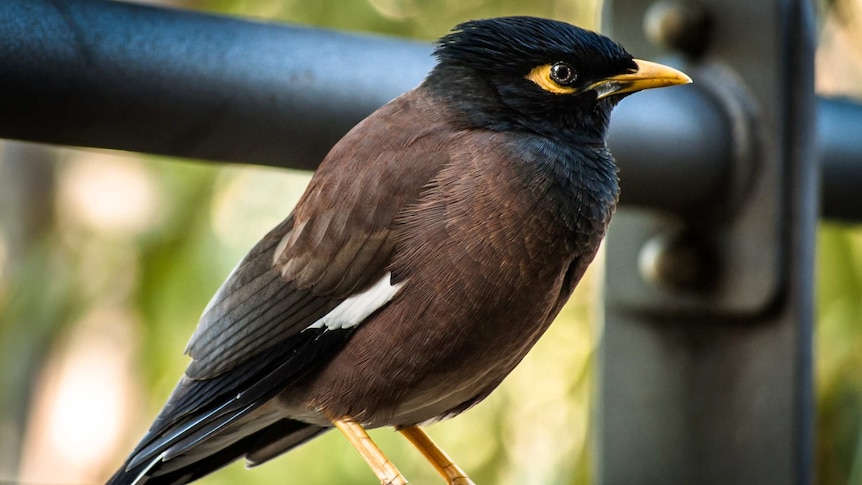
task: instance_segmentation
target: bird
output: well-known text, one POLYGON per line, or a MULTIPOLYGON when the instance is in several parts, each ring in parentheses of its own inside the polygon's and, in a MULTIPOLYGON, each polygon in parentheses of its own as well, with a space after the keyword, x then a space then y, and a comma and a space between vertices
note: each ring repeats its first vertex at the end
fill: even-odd
POLYGON ((352 128, 325 156, 293 211, 249 251, 207 304, 186 349, 191 361, 149 430, 108 484, 186 484, 243 457, 250 466, 257 466, 329 430, 338 429, 355 448, 383 485, 403 485, 408 481, 367 435, 368 428, 393 427, 417 447, 449 485, 470 485, 474 482, 421 428, 427 424, 457 416, 486 398, 526 355, 560 311, 595 256, 613 214, 619 196, 617 166, 605 142, 611 111, 625 96, 641 90, 690 83, 690 77, 672 67, 634 58, 618 43, 598 33, 556 20, 519 16, 467 21, 456 26, 434 44, 435 65, 419 86, 389 102, 352 128))

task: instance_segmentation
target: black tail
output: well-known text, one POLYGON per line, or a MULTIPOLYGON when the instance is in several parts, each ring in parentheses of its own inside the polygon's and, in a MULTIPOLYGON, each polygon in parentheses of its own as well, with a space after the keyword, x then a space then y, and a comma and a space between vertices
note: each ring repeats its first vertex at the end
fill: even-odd
POLYGON ((254 433, 231 442, 231 437, 218 435, 213 437, 214 445, 206 446, 202 449, 191 449, 189 453, 162 460, 161 456, 127 469, 131 459, 108 481, 106 485, 156 485, 183 484, 191 482, 244 457, 253 465, 258 465, 297 446, 329 429, 287 419, 282 419, 254 433), (226 446, 213 452, 211 447, 228 442, 226 446))
POLYGON ((353 329, 335 331, 312 329, 294 335, 285 343, 264 351, 232 369, 211 379, 196 380, 183 376, 152 426, 121 468, 107 484, 111 485, 134 484, 172 484, 187 483, 243 457, 255 464, 261 463, 329 429, 288 419, 273 397, 314 368, 308 363, 326 361, 319 358, 340 348, 351 336, 353 329))

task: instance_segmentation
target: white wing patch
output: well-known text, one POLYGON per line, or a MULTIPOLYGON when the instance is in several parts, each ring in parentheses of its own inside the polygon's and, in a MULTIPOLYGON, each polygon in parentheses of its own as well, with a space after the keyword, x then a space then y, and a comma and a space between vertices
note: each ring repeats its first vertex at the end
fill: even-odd
POLYGON ((321 328, 325 327, 330 330, 342 329, 354 327, 363 322, 367 317, 393 299, 405 282, 395 285, 391 284, 391 273, 387 272, 379 281, 363 292, 349 297, 325 315, 306 328, 321 328))

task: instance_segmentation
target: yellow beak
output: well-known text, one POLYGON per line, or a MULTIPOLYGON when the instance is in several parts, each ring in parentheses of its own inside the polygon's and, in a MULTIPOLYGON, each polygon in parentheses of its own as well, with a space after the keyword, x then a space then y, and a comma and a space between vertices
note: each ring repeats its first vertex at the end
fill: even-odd
POLYGON ((639 59, 634 59, 638 67, 634 72, 612 76, 597 82, 589 86, 588 90, 596 90, 598 94, 597 100, 611 95, 615 95, 643 90, 692 83, 691 78, 683 72, 664 65, 639 59))

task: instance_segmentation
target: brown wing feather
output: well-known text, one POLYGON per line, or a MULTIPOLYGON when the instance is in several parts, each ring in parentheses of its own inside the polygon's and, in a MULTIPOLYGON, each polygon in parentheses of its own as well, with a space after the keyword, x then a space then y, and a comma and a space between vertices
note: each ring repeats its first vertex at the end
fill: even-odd
POLYGON ((279 344, 325 314, 346 298, 378 281, 386 273, 395 242, 391 228, 398 212, 416 199, 425 186, 449 161, 447 146, 452 134, 441 115, 433 111, 429 102, 413 90, 392 102, 358 125, 336 145, 318 169, 292 215, 266 236, 249 254, 224 284, 206 310, 187 348, 187 353, 194 359, 185 373, 192 379, 212 378, 237 366, 254 355, 279 344), (310 315, 297 310, 298 305, 317 308, 310 315), (425 120, 405 127, 403 119, 425 120), (277 296, 279 301, 265 301, 277 296))

